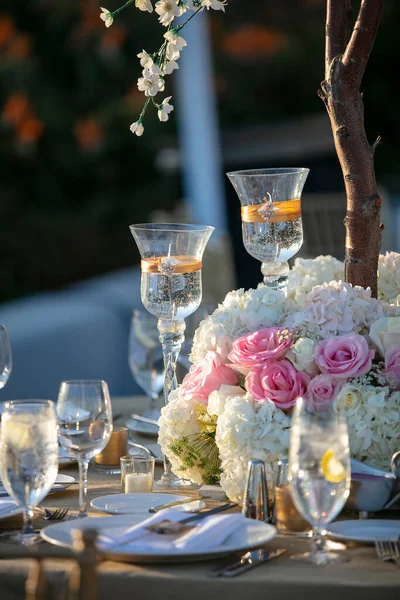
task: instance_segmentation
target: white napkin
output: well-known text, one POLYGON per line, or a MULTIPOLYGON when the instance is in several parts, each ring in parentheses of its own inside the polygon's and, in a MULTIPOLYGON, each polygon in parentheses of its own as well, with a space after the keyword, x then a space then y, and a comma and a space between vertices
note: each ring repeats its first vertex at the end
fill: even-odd
POLYGON ((147 519, 126 529, 123 533, 115 535, 111 534, 100 534, 98 541, 99 548, 104 550, 123 545, 126 551, 150 552, 154 550, 189 550, 204 551, 216 548, 224 542, 228 536, 240 529, 245 530, 245 517, 240 513, 222 515, 218 514, 207 517, 200 521, 187 524, 195 526, 190 531, 176 535, 166 534, 160 534, 149 532, 146 528, 149 524, 154 524, 166 519, 178 522, 188 517, 187 514, 172 508, 160 511, 147 519))
POLYGON ((0 500, 0 516, 4 513, 6 513, 17 508, 17 503, 13 501, 9 500, 0 500))

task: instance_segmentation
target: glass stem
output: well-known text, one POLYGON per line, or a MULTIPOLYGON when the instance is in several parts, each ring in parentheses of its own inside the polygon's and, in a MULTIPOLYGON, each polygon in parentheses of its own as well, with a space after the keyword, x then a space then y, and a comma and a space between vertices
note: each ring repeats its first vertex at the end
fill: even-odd
POLYGON ((267 262, 262 262, 261 270, 263 275, 263 283, 267 286, 272 288, 272 289, 285 291, 284 292, 286 296, 287 290, 288 277, 289 269, 289 265, 287 261, 271 261, 267 262))
MULTIPOLYGON (((185 323, 184 320, 162 320, 160 319, 157 326, 160 333, 160 341, 162 345, 165 372, 164 389, 164 405, 167 405, 170 393, 178 387, 176 375, 176 365, 181 346, 184 340, 185 323)), ((176 478, 172 472, 171 464, 168 458, 164 454, 164 473, 161 480, 171 479, 176 478)))
POLYGON ((87 490, 88 472, 89 460, 80 458, 78 462, 79 468, 79 517, 86 517, 87 515, 86 505, 87 501, 87 490))
POLYGON ((313 562, 320 564, 323 562, 323 558, 326 550, 325 545, 325 531, 321 527, 317 527, 313 529, 312 546, 312 554, 313 562))
POLYGON ((24 535, 34 534, 36 532, 35 531, 33 527, 32 521, 34 514, 34 512, 32 508, 29 507, 24 510, 23 516, 24 522, 23 527, 21 533, 24 535))

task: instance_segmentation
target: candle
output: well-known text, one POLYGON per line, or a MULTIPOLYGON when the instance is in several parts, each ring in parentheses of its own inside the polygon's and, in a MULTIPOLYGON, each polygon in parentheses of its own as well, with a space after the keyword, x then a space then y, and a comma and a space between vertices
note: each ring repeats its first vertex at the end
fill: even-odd
POLYGON ((152 491, 153 480, 152 473, 129 473, 125 475, 125 493, 144 493, 152 491))

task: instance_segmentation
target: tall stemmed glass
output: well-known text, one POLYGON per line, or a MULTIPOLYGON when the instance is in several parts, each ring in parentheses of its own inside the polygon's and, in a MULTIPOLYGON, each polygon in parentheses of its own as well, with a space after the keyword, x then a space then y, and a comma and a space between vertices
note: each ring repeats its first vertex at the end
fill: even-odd
POLYGON ((144 391, 150 399, 150 407, 142 415, 153 420, 158 420, 160 416, 160 411, 157 405, 158 398, 163 388, 165 373, 162 350, 159 341, 159 333, 157 327, 157 320, 150 314, 146 311, 142 311, 135 309, 132 316, 129 338, 128 361, 133 377, 138 384, 144 391))
MULTIPOLYGON (((142 259, 141 298, 144 306, 152 314, 158 318, 158 328, 162 346, 165 370, 164 393, 164 403, 167 404, 170 392, 177 388, 176 373, 176 363, 184 339, 185 319, 200 306, 202 295, 202 283, 201 274, 203 253, 214 228, 210 226, 183 224, 139 224, 129 226, 137 245, 142 259)), ((160 480, 153 485, 155 489, 173 489, 190 483, 173 474, 169 459, 164 455, 164 472, 160 480)))
POLYGON ((56 479, 58 471, 58 450, 56 417, 53 402, 49 400, 23 400, 19 401, 6 401, 2 417, 2 425, 0 451, 1 478, 7 492, 24 509, 24 525, 22 531, 7 535, 8 539, 27 545, 34 543, 40 539, 32 525, 34 509, 45 497, 50 491, 56 479))
POLYGON ((289 485, 294 504, 300 513, 313 527, 312 552, 296 555, 292 558, 304 560, 320 565, 336 562, 343 562, 347 559, 343 555, 327 550, 325 542, 325 526, 335 518, 343 508, 349 495, 351 475, 348 429, 345 415, 335 410, 335 403, 319 409, 303 398, 298 398, 292 418, 289 459, 289 485))
POLYGON ((274 289, 281 289, 286 293, 289 265, 287 261, 298 252, 303 242, 303 233, 301 213, 301 196, 304 185, 309 172, 308 168, 272 168, 262 169, 234 171, 227 174, 240 200, 242 221, 242 234, 244 246, 249 254, 262 262, 261 268, 264 284, 274 289))
POLYGON ((3 324, 0 327, 0 390, 6 385, 12 371, 12 359, 11 348, 7 326, 3 324))
POLYGON ((79 517, 87 517, 86 503, 87 495, 87 476, 90 459, 100 453, 108 443, 113 429, 111 402, 107 382, 100 380, 61 381, 56 409, 59 432, 59 444, 68 451, 70 456, 77 459, 79 467, 79 517))

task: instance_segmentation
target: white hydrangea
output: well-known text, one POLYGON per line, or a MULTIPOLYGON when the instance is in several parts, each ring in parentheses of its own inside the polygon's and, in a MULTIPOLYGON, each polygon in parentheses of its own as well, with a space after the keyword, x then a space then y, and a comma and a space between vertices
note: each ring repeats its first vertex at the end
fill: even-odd
POLYGON ((225 409, 218 419, 216 433, 216 443, 218 447, 222 466, 221 485, 231 501, 241 501, 243 497, 248 461, 253 460, 261 460, 265 461, 267 478, 270 489, 274 487, 278 460, 287 456, 290 432, 290 418, 270 400, 256 401, 248 394, 244 396, 238 396, 225 399, 225 409))
POLYGON ((348 424, 351 456, 374 467, 385 470, 390 470, 390 459, 393 453, 398 450, 398 441, 400 437, 400 392, 390 393, 389 387, 375 387, 371 385, 364 385, 348 383, 343 387, 338 396, 336 402, 346 415, 348 424))
POLYGON ((161 415, 158 422, 159 426, 159 431, 158 442, 162 451, 169 459, 171 463, 173 472, 190 480, 196 483, 202 483, 202 474, 200 469, 196 468, 187 469, 183 473, 180 469, 182 465, 179 459, 170 450, 170 445, 178 440, 196 433, 200 432, 200 426, 197 417, 196 406, 202 402, 196 403, 193 399, 189 401, 183 399, 179 394, 179 388, 170 393, 168 404, 161 409, 161 415))
POLYGON ((208 351, 215 351, 220 355, 222 360, 226 360, 231 348, 233 341, 242 335, 261 328, 279 324, 287 313, 289 309, 283 292, 273 290, 263 285, 255 289, 251 289, 246 292, 242 289, 229 292, 222 303, 209 317, 201 322, 195 333, 190 359, 195 364, 204 357, 208 351))
POLYGON ((304 306, 308 295, 314 286, 329 282, 333 280, 344 280, 344 263, 329 255, 321 255, 313 259, 296 258, 293 266, 289 272, 288 277, 288 289, 287 287, 288 298, 293 299, 299 306, 304 306))
POLYGON ((379 256, 378 273, 378 284, 379 296, 381 299, 389 302, 395 304, 400 293, 400 254, 395 252, 386 252, 387 254, 379 256))

